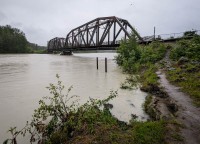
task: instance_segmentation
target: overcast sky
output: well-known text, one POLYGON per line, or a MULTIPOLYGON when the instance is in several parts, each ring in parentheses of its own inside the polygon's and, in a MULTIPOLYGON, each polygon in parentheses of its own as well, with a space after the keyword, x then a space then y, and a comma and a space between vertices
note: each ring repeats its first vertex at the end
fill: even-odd
POLYGON ((193 29, 200 30, 200 0, 0 0, 0 25, 7 25, 7 24, 20 29, 26 34, 28 41, 42 45, 46 45, 48 40, 55 37, 66 37, 67 33, 72 29, 78 26, 98 17, 109 16, 116 16, 128 20, 137 30, 141 36, 153 35, 153 27, 156 26, 156 34, 162 34, 182 32, 193 29))

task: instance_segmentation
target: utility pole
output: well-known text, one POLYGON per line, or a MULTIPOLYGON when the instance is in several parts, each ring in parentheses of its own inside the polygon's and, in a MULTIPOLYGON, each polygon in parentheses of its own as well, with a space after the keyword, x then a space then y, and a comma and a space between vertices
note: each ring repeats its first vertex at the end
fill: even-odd
POLYGON ((155 29, 156 29, 154 25, 154 42, 155 40, 155 29))

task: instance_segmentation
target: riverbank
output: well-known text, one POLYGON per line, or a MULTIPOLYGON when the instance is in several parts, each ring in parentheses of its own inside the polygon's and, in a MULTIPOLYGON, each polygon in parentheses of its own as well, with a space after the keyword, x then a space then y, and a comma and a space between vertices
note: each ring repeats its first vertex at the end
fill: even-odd
MULTIPOLYGON (((193 67, 192 65, 194 71, 195 68, 196 71, 191 72, 189 67, 183 65, 190 65, 191 61, 190 62, 185 58, 181 58, 180 57, 178 61, 172 61, 169 57, 171 51, 173 51, 173 48, 168 50, 165 57, 161 62, 163 64, 164 62, 164 67, 160 68, 156 73, 159 78, 159 84, 162 88, 169 98, 168 98, 163 102, 162 100, 161 103, 168 107, 168 108, 172 113, 175 120, 182 125, 179 129, 178 133, 180 138, 183 140, 182 143, 191 144, 189 143, 198 144, 200 140, 199 132, 200 134, 200 111, 198 103, 199 102, 198 97, 198 93, 194 93, 200 91, 197 88, 198 84, 200 84, 199 80, 195 78, 198 77, 199 69, 198 71, 198 66, 194 64, 193 67), (180 72, 179 66, 182 65, 182 70, 180 72), (171 63, 176 63, 176 67, 171 63), (185 77, 183 77, 182 73, 185 73, 185 77), (179 65, 177 68, 177 64, 179 65), (193 80, 193 84, 192 82, 191 80, 193 80), (178 85, 179 87, 175 86, 178 85)), ((159 101, 158 99, 157 106, 158 106, 159 101)))
POLYGON ((150 65, 145 68, 145 70, 141 68, 140 73, 140 77, 139 82, 140 80, 141 85, 140 89, 143 91, 148 93, 148 95, 144 104, 144 109, 151 118, 150 122, 151 121, 156 122, 164 122, 165 124, 162 130, 163 130, 165 134, 163 138, 163 143, 172 144, 180 143, 184 143, 184 138, 181 133, 181 128, 183 128, 184 127, 182 123, 176 118, 178 113, 179 107, 176 102, 169 94, 161 84, 159 75, 160 73, 158 65, 150 65))
POLYGON ((189 143, 198 144, 200 140, 200 119, 199 96, 200 98, 199 92, 199 88, 200 83, 199 76, 200 72, 199 57, 198 53, 200 52, 199 46, 200 44, 200 37, 197 36, 190 40, 183 40, 178 42, 176 47, 171 47, 165 57, 161 63, 165 65, 161 70, 160 68, 158 75, 160 79, 159 80, 160 84, 168 94, 170 98, 174 100, 178 109, 176 113, 176 118, 184 127, 180 128, 180 133, 184 139, 184 143, 191 144, 189 143))
MULTIPOLYGON (((166 122, 165 129, 167 129, 166 134, 164 141, 166 143, 184 143, 188 144, 192 143, 197 144, 200 140, 199 135, 200 131, 199 126, 200 117, 199 108, 196 108, 192 103, 198 106, 199 100, 199 55, 199 47, 200 41, 198 35, 191 40, 184 40, 180 41, 175 44, 171 45, 163 45, 155 42, 147 46, 143 46, 139 48, 138 46, 134 44, 134 41, 129 42, 129 44, 121 45, 123 46, 119 51, 120 54, 118 64, 120 64, 125 71, 129 73, 138 73, 139 77, 138 81, 141 83, 141 89, 149 94, 144 105, 144 109, 151 117, 153 121, 162 121, 166 122), (173 83, 182 87, 182 91, 188 93, 188 95, 181 92, 178 87, 171 85, 165 77, 165 73, 167 74, 167 78, 173 83), (193 100, 193 102, 189 97, 190 95, 193 100)), ((129 86, 135 85, 135 79, 133 82, 134 84, 129 84, 129 86)), ((128 86, 124 87, 124 84, 122 88, 128 88, 128 86)))

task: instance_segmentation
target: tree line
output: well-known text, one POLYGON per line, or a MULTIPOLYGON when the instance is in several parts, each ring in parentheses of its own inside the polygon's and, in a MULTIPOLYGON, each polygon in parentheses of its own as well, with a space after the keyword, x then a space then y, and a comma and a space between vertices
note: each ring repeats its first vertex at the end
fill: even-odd
POLYGON ((45 47, 42 47, 32 43, 28 42, 27 40, 24 32, 17 28, 13 28, 9 25, 5 25, 7 26, 0 26, 0 53, 34 53, 36 49, 37 51, 40 50, 44 51, 45 47))

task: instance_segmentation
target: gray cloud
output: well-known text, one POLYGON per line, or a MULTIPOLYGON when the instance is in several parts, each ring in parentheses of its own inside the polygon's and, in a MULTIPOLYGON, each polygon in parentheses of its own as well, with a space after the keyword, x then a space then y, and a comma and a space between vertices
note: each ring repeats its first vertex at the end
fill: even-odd
POLYGON ((0 10, 0 21, 2 21, 6 19, 6 15, 2 12, 0 10))
POLYGON ((0 2, 0 25, 4 25, 9 24, 22 30, 26 33, 27 38, 30 42, 34 42, 42 45, 46 45, 46 42, 50 39, 57 36, 60 37, 65 37, 68 32, 72 29, 80 25, 97 17, 108 16, 112 16, 114 15, 128 20, 138 31, 142 36, 149 35, 153 35, 153 27, 156 26, 156 34, 167 33, 180 32, 193 29, 200 29, 200 21, 199 17, 200 1, 198 0, 152 0, 83 0, 58 0, 56 1, 50 0, 2 0, 0 2))

